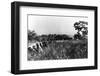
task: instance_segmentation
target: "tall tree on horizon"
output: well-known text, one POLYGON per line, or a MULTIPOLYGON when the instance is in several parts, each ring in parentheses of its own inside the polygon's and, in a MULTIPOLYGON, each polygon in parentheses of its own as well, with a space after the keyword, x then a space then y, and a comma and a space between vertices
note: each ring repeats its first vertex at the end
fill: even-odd
POLYGON ((84 38, 88 33, 88 27, 87 29, 88 22, 84 21, 78 21, 80 22, 75 22, 74 25, 75 30, 77 30, 77 34, 74 35, 74 37, 78 38, 78 36, 84 38))

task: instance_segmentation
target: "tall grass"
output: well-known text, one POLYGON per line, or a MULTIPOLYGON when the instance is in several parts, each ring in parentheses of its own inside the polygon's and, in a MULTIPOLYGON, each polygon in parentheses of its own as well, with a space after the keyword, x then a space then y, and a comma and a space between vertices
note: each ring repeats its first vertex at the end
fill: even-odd
MULTIPOLYGON (((31 51, 30 53, 28 52, 28 60, 51 60, 66 59, 75 59, 84 58, 88 58, 88 47, 87 43, 88 45, 87 40, 62 40, 64 41, 59 42, 61 41, 57 42, 59 41, 54 41, 48 44, 47 47, 44 47, 43 50, 44 51, 36 52, 31 51)), ((31 50, 27 50, 29 51, 31 50)))

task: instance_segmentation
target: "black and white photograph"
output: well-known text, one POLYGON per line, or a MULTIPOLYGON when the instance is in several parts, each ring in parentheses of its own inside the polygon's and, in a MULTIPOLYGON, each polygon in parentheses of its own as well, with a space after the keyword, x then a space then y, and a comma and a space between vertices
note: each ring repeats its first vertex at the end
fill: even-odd
POLYGON ((12 46, 11 55, 11 72, 15 74, 37 73, 50 72, 69 71, 78 70, 97 69, 97 7, 91 6, 71 5, 56 4, 42 3, 21 2, 12 2, 11 7, 11 33, 12 43, 11 48, 12 46))
POLYGON ((79 59, 88 58, 88 20, 87 22, 88 17, 86 16, 71 16, 55 15, 46 15, 32 14, 28 14, 27 18, 28 24, 28 45, 27 49, 28 61, 30 61, 35 60, 33 61, 40 60, 51 60, 72 59, 79 59))

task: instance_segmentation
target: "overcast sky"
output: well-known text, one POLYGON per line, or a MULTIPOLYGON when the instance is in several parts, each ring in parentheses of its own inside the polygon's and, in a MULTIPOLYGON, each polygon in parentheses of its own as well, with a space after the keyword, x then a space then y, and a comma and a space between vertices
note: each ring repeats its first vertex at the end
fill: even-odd
POLYGON ((47 16, 41 15, 43 16, 37 15, 29 15, 28 18, 28 30, 34 30, 38 35, 45 34, 62 34, 73 35, 77 32, 74 28, 73 25, 75 22, 82 21, 87 21, 88 18, 76 17, 66 17, 68 16, 65 17, 61 16, 63 17, 59 16, 47 16))

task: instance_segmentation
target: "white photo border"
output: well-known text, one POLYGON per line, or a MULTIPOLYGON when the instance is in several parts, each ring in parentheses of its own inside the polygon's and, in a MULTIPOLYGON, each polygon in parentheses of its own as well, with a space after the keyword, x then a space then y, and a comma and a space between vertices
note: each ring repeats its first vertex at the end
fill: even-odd
POLYGON ((94 25, 95 25, 94 21, 95 11, 93 10, 85 10, 81 9, 83 10, 79 9, 81 10, 77 9, 65 9, 51 8, 35 7, 31 7, 21 6, 20 9, 20 70, 24 70, 39 69, 57 68, 68 67, 74 67, 89 66, 94 66, 94 50, 95 52, 94 47, 94 25), (66 15, 81 16, 87 16, 88 18, 88 59, 75 59, 61 60, 57 60, 41 61, 28 61, 27 58, 27 39, 28 41, 27 36, 27 14, 41 14, 46 15, 44 14, 49 15, 66 15))

